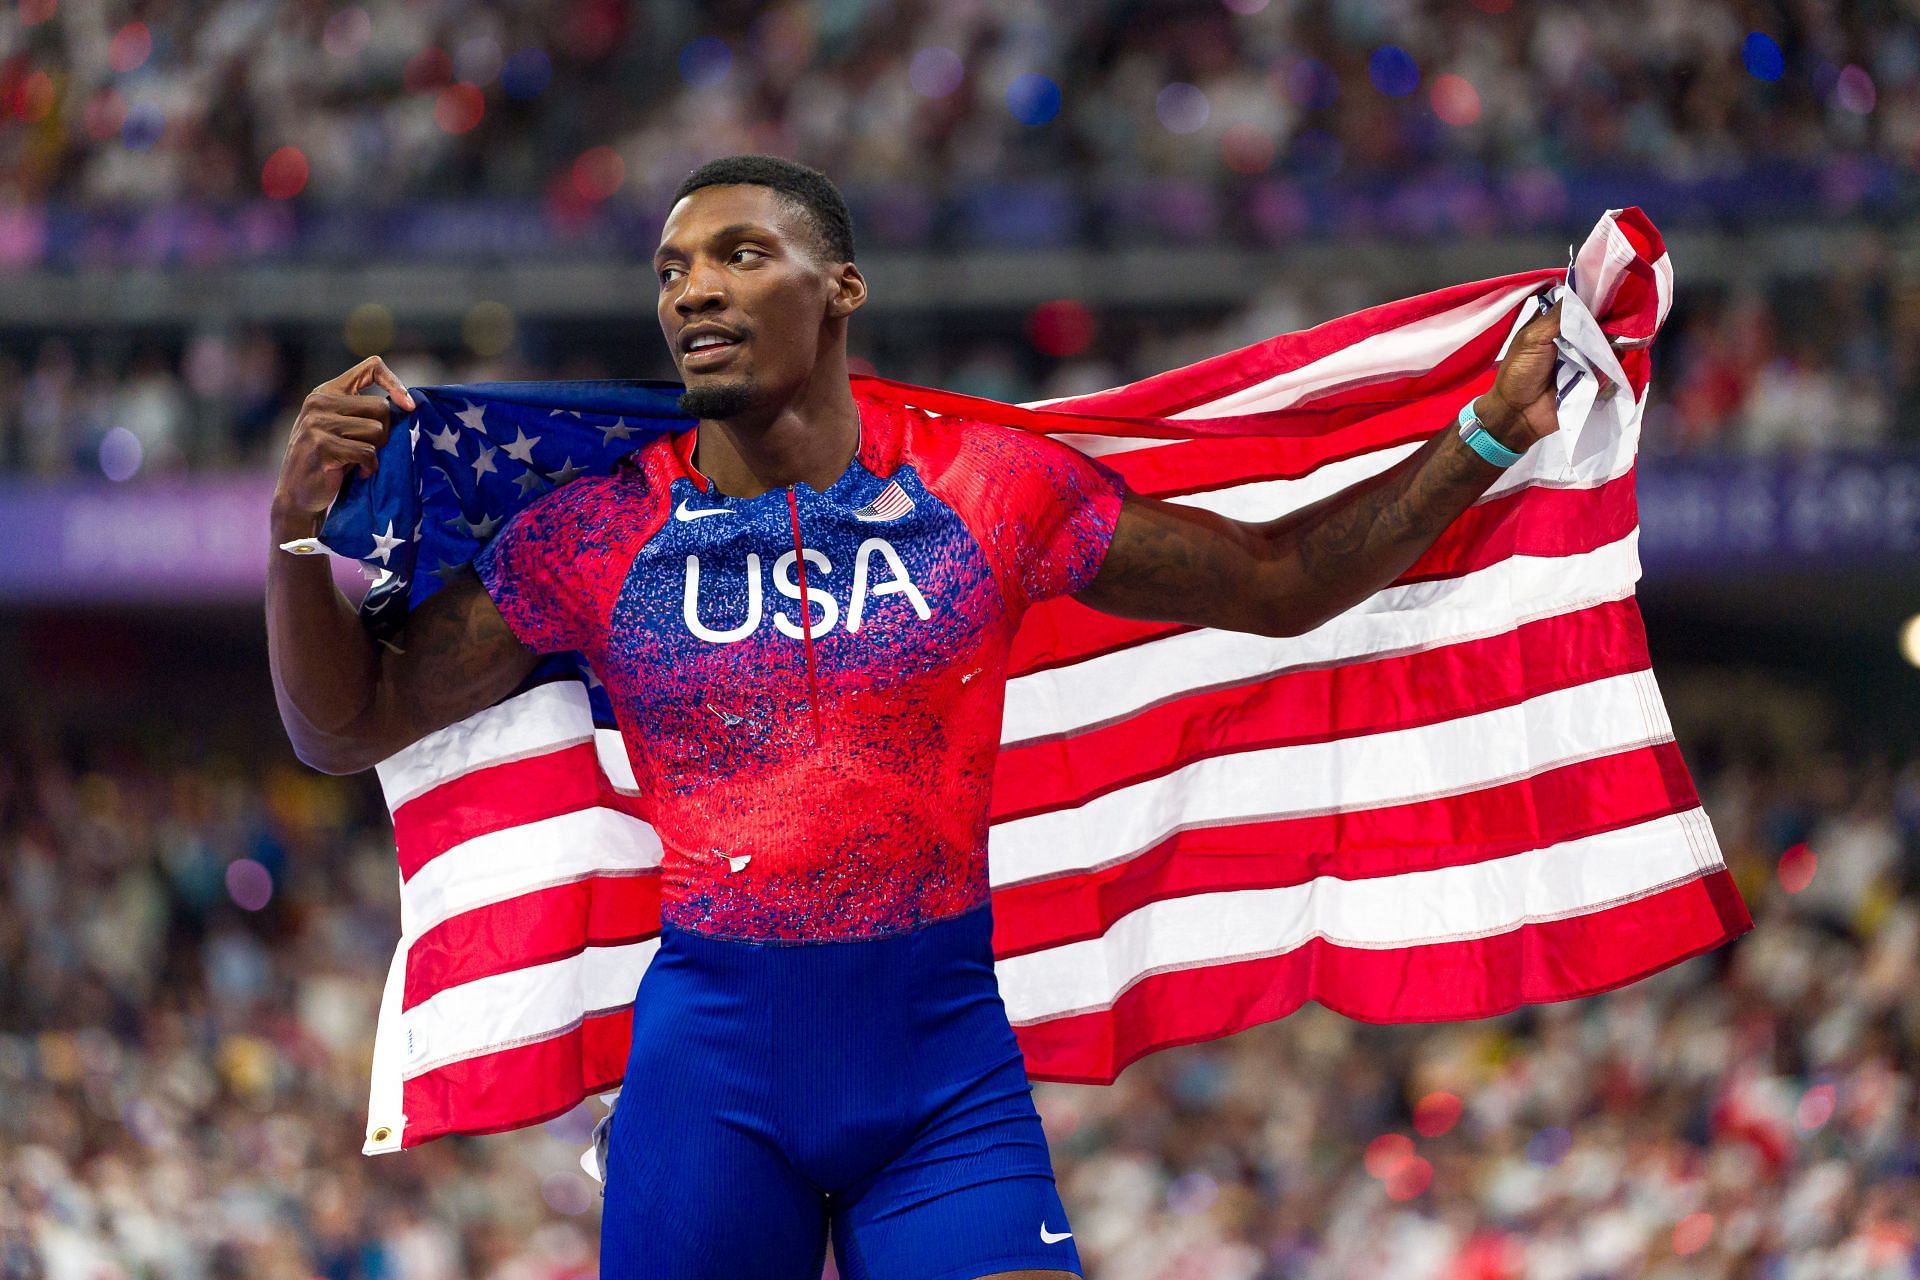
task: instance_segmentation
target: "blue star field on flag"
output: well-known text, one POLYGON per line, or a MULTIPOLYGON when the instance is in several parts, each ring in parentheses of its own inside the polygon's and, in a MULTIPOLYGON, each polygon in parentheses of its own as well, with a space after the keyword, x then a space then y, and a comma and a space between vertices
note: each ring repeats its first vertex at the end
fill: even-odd
MULTIPOLYGON (((351 473, 327 515, 320 539, 335 554, 360 560, 374 578, 361 607, 361 619, 378 639, 390 640, 400 632, 408 612, 444 585, 522 507, 577 476, 608 473, 619 459, 660 435, 689 429, 694 421, 678 409, 679 383, 605 379, 600 381, 490 383, 409 388, 417 409, 396 421, 371 478, 351 473)), ((586 680, 598 723, 611 724, 611 713, 599 684, 578 654, 543 659, 529 684, 577 672, 586 680)))

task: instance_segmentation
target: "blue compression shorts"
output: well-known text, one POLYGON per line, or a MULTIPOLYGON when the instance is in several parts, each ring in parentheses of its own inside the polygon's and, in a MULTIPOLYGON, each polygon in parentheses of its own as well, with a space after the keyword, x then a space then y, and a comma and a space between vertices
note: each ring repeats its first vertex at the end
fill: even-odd
POLYGON ((784 945, 722 940, 667 927, 636 997, 632 1054, 608 1141, 601 1267, 603 1280, 820 1280, 829 1230, 843 1280, 965 1280, 1019 1269, 1081 1270, 1021 1057, 991 967, 991 911, 984 907, 915 931, 869 940, 784 945))

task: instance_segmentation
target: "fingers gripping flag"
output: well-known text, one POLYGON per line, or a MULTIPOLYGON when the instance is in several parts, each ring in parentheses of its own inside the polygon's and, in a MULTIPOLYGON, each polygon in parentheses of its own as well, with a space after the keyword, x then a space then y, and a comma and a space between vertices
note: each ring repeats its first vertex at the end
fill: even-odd
MULTIPOLYGON (((998 979, 1033 1077, 1101 1083, 1150 1050, 1215 1037, 1284 1015, 1309 998, 1366 1021, 1468 1018, 1609 989, 1726 941, 1750 925, 1671 735, 1632 592, 1639 573, 1633 470, 1652 342, 1671 302, 1671 271, 1657 230, 1635 209, 1605 217, 1567 269, 1526 273, 1394 302, 1104 393, 1020 407, 874 379, 856 379, 858 398, 1047 432, 1100 457, 1139 492, 1245 519, 1273 519, 1376 474, 1413 451, 1490 382, 1499 351, 1545 295, 1564 295, 1559 433, 1532 449, 1393 586, 1305 636, 1273 639, 1107 617, 1065 598, 1031 610, 1015 642, 994 791, 990 854, 998 979)), ((517 695, 396 755, 378 770, 396 821, 403 927, 377 1031, 367 1151, 531 1124, 617 1085, 627 1055, 631 1002, 658 935, 660 845, 605 703, 578 661, 553 660, 517 695)), ((351 483, 330 517, 324 540, 382 574, 364 613, 382 635, 535 494, 686 423, 662 384, 587 383, 428 388, 370 484, 351 483)))

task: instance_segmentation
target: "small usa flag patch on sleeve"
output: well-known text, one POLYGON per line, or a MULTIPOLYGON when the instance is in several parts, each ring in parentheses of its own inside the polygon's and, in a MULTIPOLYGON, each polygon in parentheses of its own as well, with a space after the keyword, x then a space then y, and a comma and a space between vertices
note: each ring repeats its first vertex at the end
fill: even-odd
POLYGON ((853 512, 857 520, 868 522, 889 522, 899 519, 913 510, 914 502, 898 482, 894 480, 871 502, 853 512))

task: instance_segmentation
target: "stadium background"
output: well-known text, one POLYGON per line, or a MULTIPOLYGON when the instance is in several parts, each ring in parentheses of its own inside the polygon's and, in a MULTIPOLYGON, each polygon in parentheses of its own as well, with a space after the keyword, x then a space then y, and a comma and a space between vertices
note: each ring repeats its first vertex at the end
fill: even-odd
POLYGON ((371 779, 322 779, 294 762, 273 716, 258 611, 269 473, 301 394, 363 354, 382 352, 408 382, 670 374, 651 312, 650 252, 667 191, 702 158, 762 149, 820 164, 849 190, 874 295, 854 348, 881 373, 1012 399, 1090 390, 1426 287, 1558 262, 1604 207, 1642 204, 1669 235, 1680 291, 1657 357, 1640 475, 1651 643, 1680 737, 1759 925, 1743 942, 1613 996, 1457 1026, 1370 1029, 1311 1008, 1271 1028, 1144 1060, 1108 1090, 1042 1086, 1038 1095, 1082 1250, 1098 1280, 1252 1280, 1273 1277, 1895 1277, 1920 1271, 1920 632, 1901 629, 1920 608, 1920 333, 1920 22, 1892 2, 1295 0, 715 3, 10 0, 0 15, 0 1276, 544 1280, 593 1274, 598 1198, 576 1165, 595 1107, 532 1130, 369 1161, 359 1155, 370 1028, 398 917, 388 827, 371 779))

